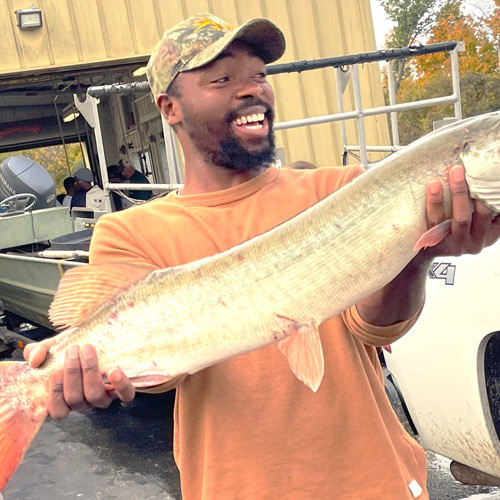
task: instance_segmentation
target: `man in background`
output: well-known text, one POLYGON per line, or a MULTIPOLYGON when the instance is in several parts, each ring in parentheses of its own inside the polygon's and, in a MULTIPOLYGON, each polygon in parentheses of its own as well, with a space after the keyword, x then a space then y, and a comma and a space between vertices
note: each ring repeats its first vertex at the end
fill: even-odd
MULTIPOLYGON (((149 184, 149 181, 145 175, 137 170, 129 159, 121 160, 118 164, 119 168, 118 174, 119 174, 128 182, 132 184, 149 184)), ((152 190, 132 190, 127 194, 132 198, 145 201, 150 199, 152 196, 152 190)))
POLYGON ((76 191, 71 200, 70 208, 77 207, 86 207, 86 194, 91 188, 94 180, 92 172, 87 168, 83 167, 74 172, 73 176, 75 180, 75 191, 76 191))
POLYGON ((77 189, 74 177, 71 176, 64 179, 63 183, 64 189, 65 187, 66 194, 62 193, 56 197, 61 205, 69 208, 71 207, 71 200, 77 189))

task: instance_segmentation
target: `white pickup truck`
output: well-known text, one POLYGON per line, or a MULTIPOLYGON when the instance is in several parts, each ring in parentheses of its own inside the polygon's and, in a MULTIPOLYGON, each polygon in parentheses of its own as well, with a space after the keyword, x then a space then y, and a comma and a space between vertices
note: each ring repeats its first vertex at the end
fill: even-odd
POLYGON ((409 419, 416 429, 424 446, 459 463, 500 479, 500 241, 477 256, 440 258, 434 262, 429 274, 426 305, 418 322, 406 336, 390 346, 390 352, 384 351, 385 361, 390 374, 386 379, 386 386, 393 382, 405 404, 409 419))

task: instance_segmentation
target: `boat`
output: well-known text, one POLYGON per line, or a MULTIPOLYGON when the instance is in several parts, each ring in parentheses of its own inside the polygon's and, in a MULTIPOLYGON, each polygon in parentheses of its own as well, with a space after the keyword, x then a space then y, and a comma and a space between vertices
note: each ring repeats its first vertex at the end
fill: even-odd
POLYGON ((48 311, 63 273, 72 267, 85 265, 88 259, 88 251, 92 230, 74 231, 74 226, 68 207, 55 206, 55 183, 47 172, 44 167, 23 156, 12 156, 0 164, 0 288, 1 312, 10 327, 18 328, 21 323, 30 322, 33 326, 51 331, 52 327, 48 318, 48 311))

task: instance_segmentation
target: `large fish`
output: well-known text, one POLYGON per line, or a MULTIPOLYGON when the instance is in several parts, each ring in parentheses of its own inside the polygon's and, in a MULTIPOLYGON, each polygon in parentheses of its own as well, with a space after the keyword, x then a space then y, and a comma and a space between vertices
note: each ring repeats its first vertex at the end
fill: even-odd
POLYGON ((500 212, 500 113, 492 113, 454 124, 428 135, 388 158, 343 188, 287 222, 260 236, 220 254, 178 267, 154 271, 110 265, 95 269, 94 265, 72 269, 64 275, 51 311, 51 320, 70 328, 61 333, 42 367, 34 370, 22 362, 0 362, 0 490, 6 484, 47 415, 48 381, 51 374, 62 366, 64 351, 71 344, 91 343, 96 347, 103 372, 107 373, 119 365, 138 387, 154 386, 186 373, 191 374, 225 359, 276 343, 287 358, 295 375, 314 391, 319 387, 323 374, 323 356, 317 325, 382 287, 395 277, 424 245, 437 243, 446 233, 446 223, 437 230, 427 231, 425 206, 426 186, 433 179, 440 178, 445 186, 445 198, 448 205, 447 170, 452 164, 463 163, 472 197, 480 199, 496 212, 500 212), (113 296, 99 307, 92 303, 92 292, 84 295, 96 279, 116 292, 126 275, 142 278, 113 296), (131 342, 123 342, 123 332, 142 332, 131 342))

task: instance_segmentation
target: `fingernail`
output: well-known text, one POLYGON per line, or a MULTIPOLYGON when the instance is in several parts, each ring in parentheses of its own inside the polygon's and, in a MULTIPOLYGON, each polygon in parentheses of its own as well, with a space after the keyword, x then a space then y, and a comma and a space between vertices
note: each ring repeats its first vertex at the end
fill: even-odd
POLYGON ((82 348, 82 354, 83 358, 88 359, 92 358, 94 355, 94 351, 91 345, 87 344, 85 344, 82 348))
POLYGON ((32 365, 33 360, 39 349, 37 348, 33 348, 33 349, 30 353, 28 361, 29 366, 30 365, 32 365))
POLYGON ((77 359, 79 356, 79 346, 77 345, 71 345, 68 349, 68 357, 71 359, 77 359))
POLYGON ((451 169, 451 174, 455 182, 462 182, 464 179, 464 171, 462 167, 455 167, 451 169))
POLYGON ((438 181, 432 181, 429 186, 429 189, 431 194, 435 195, 439 193, 441 187, 441 183, 438 181))
POLYGON ((122 379, 123 378, 122 375, 121 371, 117 368, 116 368, 109 373, 109 379, 114 383, 120 382, 122 379))

